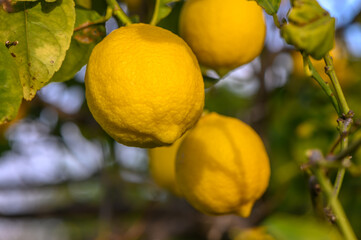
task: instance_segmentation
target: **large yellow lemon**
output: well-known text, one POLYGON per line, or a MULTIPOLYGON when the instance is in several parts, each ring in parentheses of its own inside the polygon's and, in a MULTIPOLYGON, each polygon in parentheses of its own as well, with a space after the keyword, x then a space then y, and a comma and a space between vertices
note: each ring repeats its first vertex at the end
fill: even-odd
POLYGON ((265 191, 268 185, 270 174, 270 169, 269 160, 262 141, 258 135, 251 127, 239 120, 234 118, 219 115, 215 113, 211 113, 201 118, 195 127, 187 133, 178 151, 176 162, 176 181, 184 197, 197 209, 204 213, 217 215, 233 213, 245 217, 249 216, 254 203, 265 191))
POLYGON ((113 31, 94 48, 88 63, 85 77, 86 97, 89 108, 95 119, 109 135, 119 142, 128 146, 147 147, 153 147, 171 144, 196 123, 202 113, 204 102, 204 84, 197 60, 188 45, 180 38, 169 31, 162 28, 145 24, 133 24, 113 31))
POLYGON ((251 61, 259 55, 263 49, 266 31, 266 27, 262 8, 258 6, 255 1, 239 0, 187 0, 183 6, 180 17, 180 34, 190 46, 195 53, 200 63, 221 73, 224 73, 235 68, 251 61))

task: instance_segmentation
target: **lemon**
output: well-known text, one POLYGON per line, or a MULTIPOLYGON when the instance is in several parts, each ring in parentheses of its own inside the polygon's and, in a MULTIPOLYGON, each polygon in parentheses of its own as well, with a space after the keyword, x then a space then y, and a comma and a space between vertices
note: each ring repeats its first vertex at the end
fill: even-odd
POLYGON ((262 9, 257 4, 255 1, 240 0, 187 0, 183 6, 180 17, 180 24, 179 28, 181 37, 188 43, 196 55, 200 63, 219 72, 226 72, 251 61, 260 54, 263 48, 265 37, 266 27, 262 9))
POLYGON ((264 227, 256 227, 248 229, 247 229, 239 233, 233 240, 276 240, 270 235, 269 235, 264 227))
POLYGON ((228 214, 233 213, 243 217, 249 216, 254 203, 265 191, 268 185, 270 174, 269 160, 263 144, 260 138, 252 128, 238 119, 219 115, 215 113, 211 113, 202 117, 194 128, 188 132, 181 145, 177 153, 176 166, 176 181, 183 195, 193 207, 202 212, 213 215, 228 214))
POLYGON ((149 159, 149 167, 151 175, 156 184, 161 187, 165 189, 178 196, 182 196, 176 182, 175 177, 175 165, 176 155, 179 147, 186 134, 185 134, 170 146, 160 147, 149 149, 148 153, 149 159))
POLYGON ((86 97, 89 108, 94 118, 110 136, 120 143, 130 146, 143 147, 153 147, 171 144, 196 123, 202 113, 204 102, 204 84, 197 60, 188 45, 179 37, 169 31, 162 28, 145 24, 133 24, 113 31, 98 44, 93 50, 88 63, 85 77, 86 97))

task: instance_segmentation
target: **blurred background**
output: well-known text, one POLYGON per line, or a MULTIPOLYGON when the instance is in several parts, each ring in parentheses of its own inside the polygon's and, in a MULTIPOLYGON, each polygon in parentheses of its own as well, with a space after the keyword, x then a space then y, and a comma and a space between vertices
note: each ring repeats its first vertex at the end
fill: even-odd
MULTIPOLYGON (((206 109, 241 119, 254 127, 263 139, 270 157, 272 172, 270 186, 262 199, 257 202, 251 216, 245 219, 230 215, 217 217, 204 215, 196 211, 185 201, 158 187, 149 176, 147 150, 129 147, 117 143, 108 136, 95 121, 88 110, 84 94, 84 80, 85 66, 72 80, 61 83, 51 83, 39 91, 37 96, 32 102, 24 102, 16 120, 0 127, 0 240, 84 240, 89 239, 116 240, 120 239, 179 240, 205 239, 210 240, 237 239, 272 239, 265 235, 266 230, 276 239, 337 239, 337 233, 318 220, 312 208, 308 176, 299 168, 306 160, 305 153, 307 149, 319 148, 325 153, 329 152, 332 144, 337 138, 337 116, 327 98, 314 81, 304 75, 301 55, 283 41, 271 17, 267 16, 267 39, 262 54, 252 62, 233 71, 220 81, 206 89, 206 109)), ((332 52, 336 71, 350 106, 358 119, 361 112, 361 0, 319 0, 320 4, 337 19, 336 44, 332 52)), ((360 176, 351 176, 347 172, 340 196, 341 201, 357 235, 361 236, 360 210, 361 206, 361 185, 360 176)), ((146 23, 150 19, 154 2, 147 0, 124 0, 120 6, 133 18, 146 23)), ((158 24, 176 33, 181 2, 175 4, 172 13, 165 19, 158 24)), ((280 18, 285 17, 290 7, 288 1, 283 1, 279 13, 280 18)), ((107 33, 118 27, 114 19, 110 19, 106 24, 107 33)), ((313 62, 319 71, 323 73, 323 61, 313 62)), ((351 159, 361 165, 359 152, 351 159)), ((218 78, 215 72, 207 71, 208 76, 218 78)), ((356 130, 360 123, 356 122, 356 130)))

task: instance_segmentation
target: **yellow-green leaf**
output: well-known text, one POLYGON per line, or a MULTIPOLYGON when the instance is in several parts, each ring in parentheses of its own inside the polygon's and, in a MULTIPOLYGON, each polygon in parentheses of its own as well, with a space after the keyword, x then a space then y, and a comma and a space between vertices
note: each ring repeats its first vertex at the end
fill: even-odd
POLYGON ((0 44, 0 124, 6 123, 16 117, 19 108, 23 97, 22 94, 22 90, 19 77, 17 70, 16 64, 8 49, 5 46, 5 44, 0 44))
POLYGON ((253 0, 251 1, 256 1, 258 4, 260 6, 265 10, 267 14, 271 15, 276 14, 279 8, 279 7, 281 0, 253 0))
POLYGON ((164 18, 168 16, 170 13, 172 9, 171 4, 180 0, 156 0, 155 3, 156 1, 154 12, 154 14, 152 18, 151 24, 155 25, 164 18))
POLYGON ((307 55, 311 55, 314 59, 320 59, 333 48, 335 35, 335 19, 314 0, 295 0, 288 16, 289 20, 289 23, 284 25, 281 30, 281 33, 286 42, 295 46, 299 50, 304 51, 307 55))
POLYGON ((275 215, 267 219, 263 224, 270 233, 278 240, 306 240, 341 240, 342 238, 336 228, 333 226, 324 222, 317 221, 313 217, 300 216, 296 216, 286 215, 278 214, 280 215, 275 215))
POLYGON ((0 43, 11 42, 18 41, 17 45, 10 48, 10 52, 14 56, 23 89, 23 94, 25 99, 30 100, 35 96, 37 91, 46 84, 60 67, 65 57, 66 52, 69 47, 75 20, 75 12, 73 0, 58 0, 54 2, 37 1, 35 2, 18 2, 9 9, 0 7, 0 43))

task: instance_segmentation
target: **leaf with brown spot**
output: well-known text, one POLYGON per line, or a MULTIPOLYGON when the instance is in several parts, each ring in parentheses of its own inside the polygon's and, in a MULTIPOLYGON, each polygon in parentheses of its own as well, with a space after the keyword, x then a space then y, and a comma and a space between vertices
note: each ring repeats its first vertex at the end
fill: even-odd
POLYGON ((22 88, 17 70, 16 64, 14 60, 11 56, 8 49, 2 44, 0 44, 0 104, 0 124, 6 123, 16 117, 19 108, 23 97, 22 94, 22 88))
POLYGON ((69 47, 74 26, 75 16, 74 4, 73 0, 49 0, 45 1, 13 1, 12 8, 13 12, 9 13, 0 8, 0 42, 4 43, 8 41, 18 43, 9 48, 16 63, 17 68, 23 88, 23 95, 25 99, 30 100, 35 96, 37 91, 46 84, 60 67, 65 57, 66 52, 69 47), (52 59, 53 63, 49 63, 52 59))

